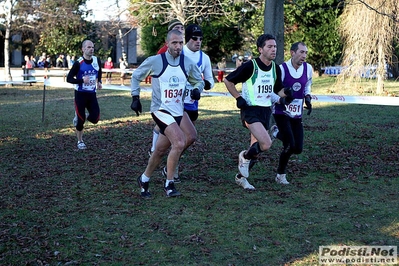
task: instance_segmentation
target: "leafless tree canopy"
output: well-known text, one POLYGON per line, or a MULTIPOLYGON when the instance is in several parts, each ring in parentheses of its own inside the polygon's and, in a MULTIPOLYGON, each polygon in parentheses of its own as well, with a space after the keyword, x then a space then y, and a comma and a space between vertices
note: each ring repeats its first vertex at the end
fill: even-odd
POLYGON ((345 46, 342 65, 346 68, 340 76, 348 80, 358 81, 360 74, 365 71, 365 66, 376 66, 376 76, 378 80, 378 84, 376 90, 377 94, 383 94, 383 81, 386 75, 386 64, 392 62, 393 48, 393 41, 397 38, 398 26, 398 10, 399 2, 396 0, 370 0, 366 1, 362 0, 351 0, 346 2, 345 8, 341 18, 341 23, 340 30, 345 42, 345 46))
MULTIPOLYGON (((142 5, 147 5, 147 13, 142 15, 149 16, 159 16, 165 18, 165 24, 173 19, 178 19, 184 24, 190 21, 196 21, 206 19, 210 16, 221 16, 226 15, 225 10, 228 5, 228 1, 216 0, 177 0, 155 1, 133 1, 132 7, 138 9, 142 5)), ((233 3, 237 1, 232 0, 233 3)))

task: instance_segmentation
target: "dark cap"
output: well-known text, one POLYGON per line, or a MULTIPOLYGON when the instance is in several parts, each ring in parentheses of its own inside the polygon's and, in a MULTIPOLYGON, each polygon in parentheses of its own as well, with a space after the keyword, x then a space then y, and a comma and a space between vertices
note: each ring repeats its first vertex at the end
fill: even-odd
POLYGON ((192 24, 188 26, 187 26, 185 30, 185 38, 186 44, 191 38, 191 37, 195 36, 202 37, 203 35, 202 30, 200 26, 196 24, 192 24))
POLYGON ((171 21, 170 22, 168 25, 168 31, 171 31, 174 27, 178 25, 182 25, 183 27, 183 22, 182 24, 179 20, 175 19, 171 21))

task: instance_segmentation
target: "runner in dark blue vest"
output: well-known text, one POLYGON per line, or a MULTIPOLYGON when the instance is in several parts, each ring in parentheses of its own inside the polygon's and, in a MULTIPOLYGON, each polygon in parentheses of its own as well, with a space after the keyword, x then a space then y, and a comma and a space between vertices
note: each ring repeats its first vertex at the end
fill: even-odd
POLYGON ((73 124, 76 129, 76 133, 78 141, 77 145, 78 149, 85 149, 87 148, 83 140, 83 132, 84 124, 86 119, 94 124, 98 122, 100 118, 100 110, 96 95, 96 90, 102 88, 102 84, 101 79, 102 75, 101 64, 100 60, 95 56, 93 56, 94 50, 94 44, 89 40, 85 40, 82 45, 83 56, 76 60, 73 65, 67 76, 67 82, 73 84, 75 89, 75 116, 73 120, 73 124), (85 110, 88 109, 88 114, 86 118, 85 110))
POLYGON ((290 50, 291 54, 291 59, 285 62, 280 66, 282 74, 282 80, 284 88, 292 88, 293 96, 292 102, 286 105, 275 103, 273 106, 273 115, 277 125, 272 126, 270 130, 273 139, 277 138, 281 140, 283 144, 283 149, 280 155, 277 171, 276 182, 282 184, 289 184, 286 178, 286 170, 288 162, 292 154, 300 154, 303 149, 303 142, 304 136, 302 119, 304 103, 308 111, 307 113, 309 116, 312 110, 311 99, 311 92, 312 76, 313 70, 311 65, 305 62, 307 56, 308 50, 306 46, 303 42, 297 42, 292 45, 290 50))

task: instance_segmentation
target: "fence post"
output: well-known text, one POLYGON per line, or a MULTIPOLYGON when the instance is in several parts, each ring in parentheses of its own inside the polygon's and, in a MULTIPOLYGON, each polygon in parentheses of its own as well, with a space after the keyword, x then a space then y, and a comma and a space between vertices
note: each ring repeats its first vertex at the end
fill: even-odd
POLYGON ((45 105, 45 100, 46 86, 46 82, 47 78, 45 75, 44 79, 43 92, 43 96, 42 111, 42 122, 44 122, 45 105))

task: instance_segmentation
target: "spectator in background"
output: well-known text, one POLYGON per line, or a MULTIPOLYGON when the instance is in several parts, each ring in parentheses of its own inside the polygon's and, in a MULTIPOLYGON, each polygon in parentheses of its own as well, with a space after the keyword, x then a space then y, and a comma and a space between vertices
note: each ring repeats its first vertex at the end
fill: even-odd
POLYGON ((51 59, 50 55, 47 55, 46 62, 44 67, 46 68, 50 68, 52 65, 51 59))
POLYGON ((67 58, 67 65, 68 69, 71 69, 73 64, 74 64, 75 60, 75 56, 71 56, 68 54, 66 58, 67 58))
POLYGON ((51 66, 50 64, 50 60, 48 56, 48 58, 44 57, 41 57, 41 60, 37 63, 39 64, 37 64, 39 68, 46 68, 46 69, 50 67, 51 66))
POLYGON ((63 68, 64 61, 63 60, 63 56, 61 53, 56 60, 56 67, 59 68, 63 68))
POLYGON ((121 72, 120 75, 121 86, 124 86, 124 81, 126 78, 126 74, 127 62, 122 58, 124 57, 120 57, 119 60, 119 67, 121 72))
POLYGON ((112 69, 114 68, 114 64, 113 64, 111 56, 110 58, 109 56, 107 60, 104 64, 104 69, 106 69, 106 84, 111 84, 112 76, 112 69))
POLYGON ((242 56, 238 56, 236 59, 235 64, 236 62, 236 68, 240 67, 243 62, 244 57, 242 56))
POLYGON ((46 52, 41 53, 43 54, 38 58, 38 61, 42 61, 44 59, 45 61, 47 57, 46 52))
POLYGON ((68 68, 68 63, 67 58, 64 53, 63 55, 62 53, 62 57, 63 63, 62 62, 63 67, 62 65, 63 68, 68 68))
POLYGON ((25 61, 23 67, 26 69, 30 69, 34 68, 34 67, 31 60, 30 61, 30 57, 27 55, 25 55, 24 58, 25 61))
POLYGON ((23 70, 23 80, 29 80, 29 75, 30 75, 29 71, 34 68, 33 67, 31 60, 30 62, 30 57, 27 55, 25 55, 24 58, 25 61, 24 61, 22 66, 23 70))
POLYGON ((34 56, 32 54, 30 57, 30 61, 32 65, 32 68, 35 68, 36 66, 36 60, 34 56))
POLYGON ((217 63, 218 71, 218 82, 222 82, 224 77, 226 66, 226 60, 224 56, 221 61, 217 63))

